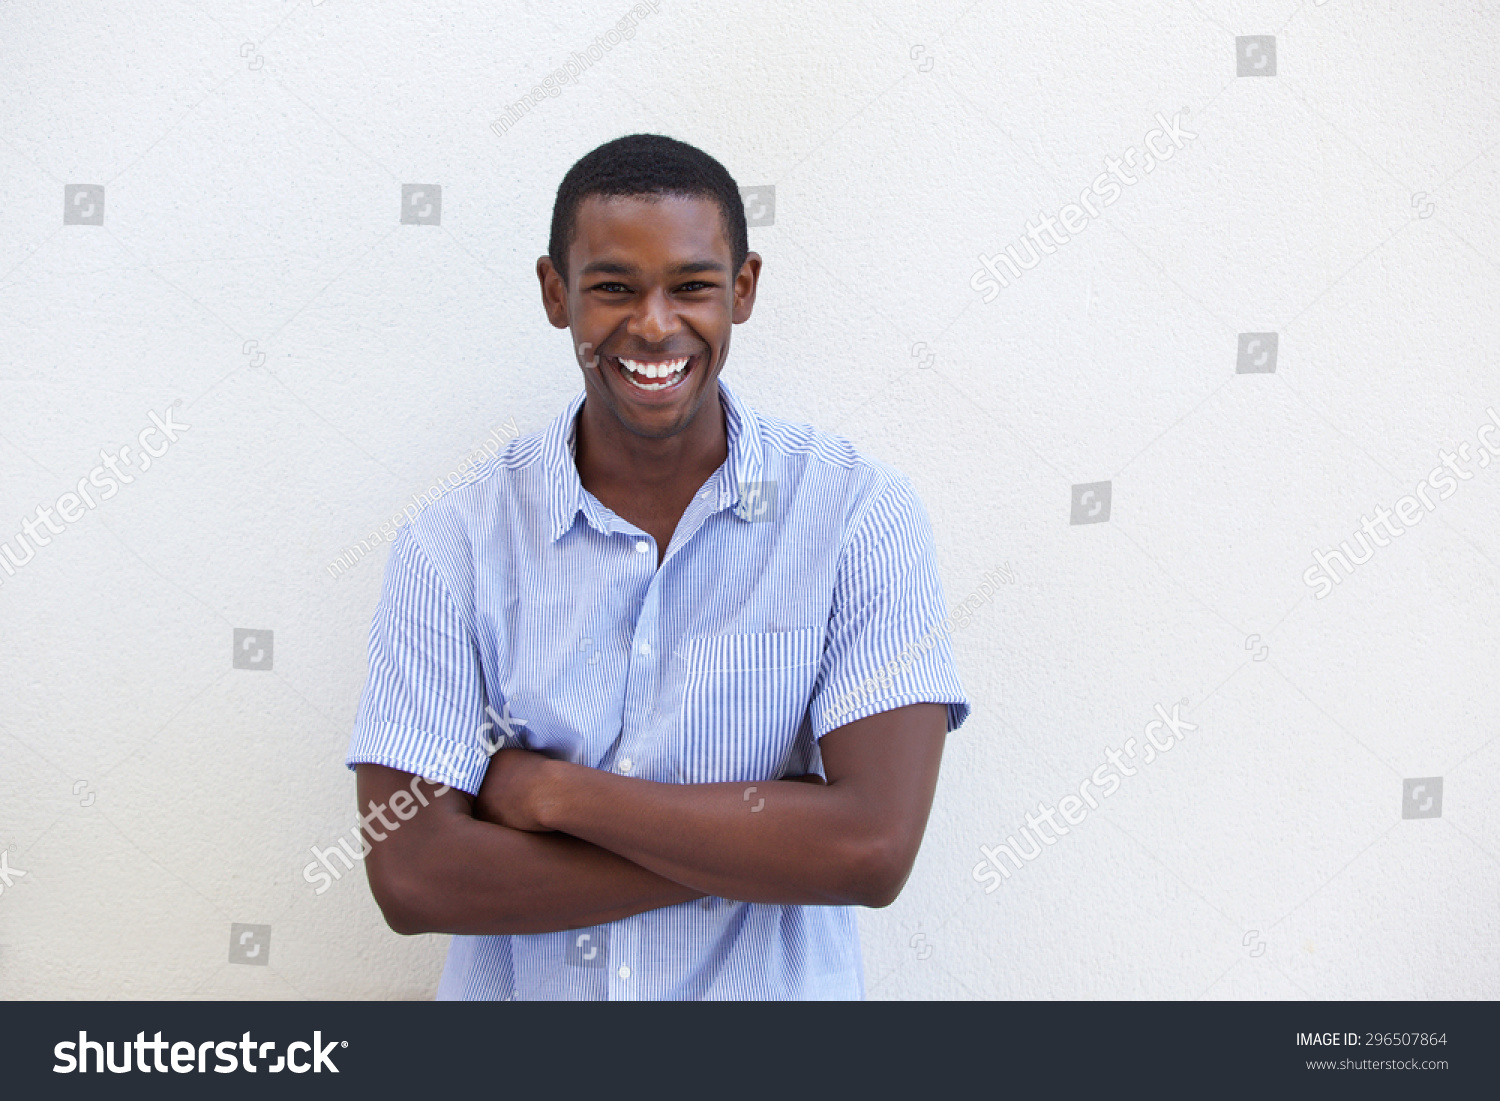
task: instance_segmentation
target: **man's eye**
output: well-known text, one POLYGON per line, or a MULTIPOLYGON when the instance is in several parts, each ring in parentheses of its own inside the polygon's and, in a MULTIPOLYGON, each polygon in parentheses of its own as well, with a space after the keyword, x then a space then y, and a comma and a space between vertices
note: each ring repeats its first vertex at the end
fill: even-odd
POLYGON ((605 293, 614 294, 625 293, 629 293, 629 288, 623 284, 619 283, 602 283, 596 285, 591 289, 605 293))
POLYGON ((677 289, 681 292, 694 292, 713 288, 715 284, 703 281, 695 281, 683 285, 677 289))

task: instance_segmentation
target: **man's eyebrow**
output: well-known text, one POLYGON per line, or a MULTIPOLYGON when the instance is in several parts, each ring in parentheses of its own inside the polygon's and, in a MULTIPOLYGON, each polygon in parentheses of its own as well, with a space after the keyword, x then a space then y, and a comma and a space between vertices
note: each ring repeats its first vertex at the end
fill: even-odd
MULTIPOLYGON (((585 265, 581 270, 580 276, 585 277, 593 275, 611 275, 634 276, 639 274, 638 269, 632 265, 616 261, 598 260, 585 265)), ((707 259, 686 261, 669 268, 669 275, 678 276, 705 273, 714 273, 727 274, 728 270, 727 265, 715 260, 707 259)))
POLYGON ((703 273, 727 273, 728 269, 726 265, 716 260, 700 259, 679 264, 670 269, 672 275, 683 275, 703 273))

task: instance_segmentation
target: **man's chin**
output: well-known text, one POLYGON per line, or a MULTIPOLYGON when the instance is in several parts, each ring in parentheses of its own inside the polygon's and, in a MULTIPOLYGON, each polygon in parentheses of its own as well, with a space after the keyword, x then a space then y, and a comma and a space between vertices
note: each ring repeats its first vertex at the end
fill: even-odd
MULTIPOLYGON (((702 369, 701 364, 695 364, 692 370, 669 394, 664 391, 640 391, 630 382, 619 377, 618 368, 611 379, 599 378, 595 380, 607 404, 618 421, 632 434, 646 438, 669 438, 683 432, 693 421, 709 395, 716 391, 716 379, 702 369)), ((611 369, 601 364, 601 371, 611 369)))

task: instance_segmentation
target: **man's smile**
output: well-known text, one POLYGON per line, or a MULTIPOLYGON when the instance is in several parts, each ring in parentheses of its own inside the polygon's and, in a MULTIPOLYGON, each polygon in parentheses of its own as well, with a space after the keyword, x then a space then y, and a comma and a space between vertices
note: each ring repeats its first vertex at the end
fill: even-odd
POLYGON ((634 390, 643 394, 664 395, 679 388, 702 361, 702 353, 670 356, 615 356, 606 354, 602 357, 634 390))

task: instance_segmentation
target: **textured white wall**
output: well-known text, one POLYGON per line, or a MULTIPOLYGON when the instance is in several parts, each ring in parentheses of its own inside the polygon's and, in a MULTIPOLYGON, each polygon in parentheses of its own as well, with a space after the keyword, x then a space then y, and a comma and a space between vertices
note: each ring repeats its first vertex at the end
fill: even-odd
MULTIPOLYGON (((316 897, 300 869, 352 822, 353 777, 342 768, 386 549, 334 579, 324 566, 500 426, 542 427, 580 384, 564 337, 544 323, 533 276, 561 173, 594 144, 630 131, 668 132, 713 152, 745 186, 775 186, 774 222, 750 230, 767 263, 756 316, 738 331, 727 375, 760 408, 836 431, 911 473, 932 514, 950 602, 1007 561, 1016 575, 954 640, 975 714, 950 745, 923 855, 901 900, 862 919, 871 997, 1478 998, 1500 995, 1500 742, 1495 670, 1500 648, 1500 469, 1478 468, 1476 434, 1500 400, 1496 305, 1500 268, 1500 32, 1477 5, 1191 1, 1125 5, 936 0, 910 5, 660 2, 631 36, 500 135, 489 127, 506 107, 613 26, 630 4, 197 0, 54 4, 11 0, 0 22, 0 539, 167 411, 191 428, 163 456, 0 584, 0 995, 15 997, 429 997, 446 939, 395 937, 354 875, 316 897), (1155 716, 1181 703, 1195 729, 990 894, 971 875, 981 853, 1074 789, 1155 716), (1157 112, 1196 135, 988 303, 970 285, 979 263, 1064 206, 1156 125, 1157 112), (1322 600, 1302 581, 1314 549, 1335 546, 1463 443, 1471 476, 1322 600), (439 225, 400 224, 402 184, 441 185, 439 225), (268 967, 230 963, 231 924, 269 925, 268 967), (103 225, 62 224, 66 186, 104 185, 103 225), (275 633, 269 670, 233 668, 235 629, 275 633), (1278 333, 1274 371, 1237 371, 1240 333, 1278 333), (1072 524, 1074 486, 1109 481, 1108 522, 1072 524), (1246 35, 1275 35, 1275 76, 1262 66, 1246 35)), ((98 218, 87 191, 72 215, 98 218)))

